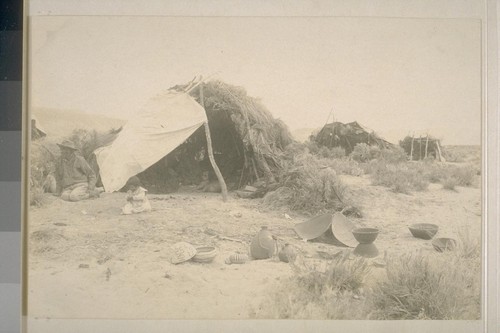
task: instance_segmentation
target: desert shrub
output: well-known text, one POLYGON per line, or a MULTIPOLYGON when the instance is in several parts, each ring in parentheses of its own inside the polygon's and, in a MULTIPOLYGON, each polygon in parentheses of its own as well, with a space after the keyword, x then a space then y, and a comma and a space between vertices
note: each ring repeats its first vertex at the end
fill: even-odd
POLYGON ((320 147, 317 153, 320 157, 327 158, 330 156, 330 149, 327 147, 324 146, 320 147))
POLYGON ((373 174, 379 167, 379 165, 381 162, 377 160, 372 160, 366 163, 359 163, 360 168, 362 169, 364 174, 373 174))
POLYGON ((399 147, 392 147, 394 148, 386 149, 381 149, 379 159, 388 163, 394 164, 404 162, 408 160, 408 157, 403 148, 399 147))
POLYGON ((337 173, 337 174, 341 174, 355 176, 360 176, 364 174, 364 171, 360 163, 348 158, 344 158, 340 159, 334 159, 328 162, 328 165, 334 169, 337 173))
MULTIPOLYGON (((308 150, 311 154, 318 154, 319 151, 321 147, 319 146, 317 142, 310 140, 309 140, 304 143, 305 148, 306 146, 308 150)), ((288 150, 288 147, 287 148, 288 150)))
POLYGON ((458 179, 452 176, 450 176, 445 178, 441 181, 443 188, 444 189, 456 191, 455 187, 458 185, 458 179))
POLYGON ((420 163, 419 165, 428 181, 432 183, 441 183, 445 189, 454 189, 455 186, 460 186, 467 187, 474 186, 477 180, 477 170, 471 165, 460 166, 454 165, 443 165, 435 163, 420 163))
POLYGON ((306 147, 308 152, 320 158, 326 158, 333 159, 342 158, 346 156, 345 148, 339 147, 334 147, 330 148, 325 146, 320 146, 317 142, 309 140, 302 144, 302 152, 306 147))
POLYGON ((466 187, 471 186, 474 184, 476 178, 477 172, 474 168, 474 167, 470 165, 465 165, 467 166, 455 166, 449 169, 449 176, 457 179, 457 185, 466 187))
POLYGON ((448 177, 446 172, 446 168, 439 164, 435 163, 425 163, 423 164, 424 170, 424 174, 427 180, 432 183, 442 183, 444 179, 448 177))
POLYGON ((287 172, 286 178, 281 181, 281 186, 276 190, 267 194, 264 198, 263 205, 269 208, 283 208, 287 207, 291 210, 314 214, 325 211, 332 211, 341 210, 344 206, 343 195, 344 197, 345 187, 338 178, 334 170, 328 168, 324 169, 320 169, 304 166, 287 172))
POLYGON ((381 158, 380 157, 382 153, 382 150, 377 146, 370 146, 369 148, 370 156, 370 160, 381 158))
POLYGON ((449 162, 453 162, 460 163, 465 161, 467 157, 467 156, 466 152, 458 150, 455 150, 451 148, 445 148, 447 149, 443 149, 443 157, 449 162))
POLYGON ((354 148, 350 156, 354 160, 360 162, 366 162, 370 160, 371 159, 370 146, 364 143, 358 143, 354 148))
POLYGON ((340 147, 336 147, 330 148, 324 146, 322 147, 321 147, 317 153, 320 157, 326 158, 337 159, 345 157, 346 153, 344 148, 340 147))
POLYGON ((29 187, 30 205, 35 206, 42 206, 44 203, 44 185, 48 175, 54 174, 57 161, 57 157, 47 148, 42 144, 38 143, 34 143, 31 145, 30 158, 30 174, 29 187))
POLYGON ((314 214, 329 211, 338 211, 351 203, 347 203, 345 196, 346 188, 338 177, 334 169, 322 163, 329 160, 320 160, 307 152, 297 154, 289 155, 285 152, 285 156, 289 156, 289 159, 283 160, 283 168, 278 178, 279 183, 277 189, 271 192, 267 193, 262 202, 263 207, 271 209, 282 209, 284 208, 305 213, 314 214))
POLYGON ((481 239, 480 235, 476 236, 471 232, 470 228, 465 225, 459 225, 457 228, 457 233, 458 237, 457 242, 457 255, 461 258, 465 260, 470 260, 471 264, 471 270, 474 265, 478 267, 476 271, 480 271, 480 267, 482 255, 482 248, 481 239))
POLYGON ((357 257, 350 260, 348 251, 329 262, 321 264, 307 264, 302 260, 296 260, 292 265, 294 276, 280 282, 279 286, 264 301, 260 306, 256 315, 260 318, 289 319, 367 319, 367 310, 371 307, 366 305, 366 298, 362 294, 363 281, 370 271, 367 261, 363 258, 357 257))
POLYGON ((30 190, 30 206, 35 206, 40 207, 44 205, 45 201, 44 191, 43 188, 39 187, 32 187, 30 190))
POLYGON ((373 303, 375 308, 374 315, 377 319, 431 319, 435 320, 454 319, 480 319, 480 274, 465 261, 456 256, 444 254, 442 258, 430 261, 429 257, 420 254, 407 254, 387 259, 387 281, 379 285, 375 290, 373 296, 373 303))
POLYGON ((342 158, 346 156, 346 152, 344 148, 340 147, 334 147, 330 149, 331 153, 330 157, 333 158, 342 158))
POLYGON ((422 191, 427 189, 429 184, 427 180, 420 169, 411 166, 406 164, 387 164, 383 162, 379 162, 372 165, 371 176, 373 186, 374 185, 378 185, 387 187, 398 193, 404 193, 408 194, 412 191, 422 191))

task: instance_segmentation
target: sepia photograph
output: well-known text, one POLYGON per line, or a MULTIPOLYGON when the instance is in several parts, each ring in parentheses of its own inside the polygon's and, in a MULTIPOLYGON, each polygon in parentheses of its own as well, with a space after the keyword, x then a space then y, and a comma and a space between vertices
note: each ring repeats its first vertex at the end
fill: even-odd
POLYGON ((325 17, 47 16, 29 16, 28 37, 29 193, 27 229, 27 317, 40 319, 255 320, 482 320, 483 288, 482 38, 481 20, 464 18, 325 17))

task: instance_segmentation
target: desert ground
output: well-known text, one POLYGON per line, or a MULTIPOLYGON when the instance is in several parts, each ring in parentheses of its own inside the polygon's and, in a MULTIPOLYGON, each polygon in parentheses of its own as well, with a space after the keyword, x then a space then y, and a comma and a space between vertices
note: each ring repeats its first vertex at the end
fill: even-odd
MULTIPOLYGON (((266 210, 260 205, 261 199, 243 199, 230 192, 228 201, 223 203, 220 194, 196 192, 193 187, 185 187, 175 194, 149 195, 153 211, 135 215, 120 215, 121 208, 126 202, 125 193, 103 193, 100 198, 72 203, 46 193, 42 207, 31 207, 29 213, 29 267, 28 294, 29 316, 36 318, 130 318, 153 319, 240 319, 259 318, 259 308, 267 295, 293 273, 291 266, 276 258, 249 261, 243 264, 225 264, 225 258, 234 253, 248 253, 251 240, 263 225, 267 225, 281 245, 289 243, 296 247, 304 261, 326 261, 320 252, 334 254, 340 251, 354 251, 332 245, 301 240, 294 232, 293 226, 312 217, 286 211, 266 210), (216 246, 218 254, 212 263, 198 263, 189 261, 174 265, 169 261, 172 245, 182 241, 197 246, 216 246)), ((476 187, 456 187, 456 191, 446 190, 439 184, 430 184, 427 190, 408 194, 396 193, 385 187, 371 185, 369 175, 357 176, 341 175, 341 179, 347 186, 348 196, 361 208, 363 218, 348 218, 357 226, 377 227, 380 233, 375 243, 381 254, 377 258, 367 259, 373 268, 364 283, 368 286, 384 278, 384 255, 421 251, 436 257, 444 255, 434 250, 430 241, 413 238, 408 229, 409 224, 425 222, 437 224, 440 228, 437 237, 457 237, 458 228, 467 228, 470 236, 477 239, 481 238, 481 189, 476 187)))

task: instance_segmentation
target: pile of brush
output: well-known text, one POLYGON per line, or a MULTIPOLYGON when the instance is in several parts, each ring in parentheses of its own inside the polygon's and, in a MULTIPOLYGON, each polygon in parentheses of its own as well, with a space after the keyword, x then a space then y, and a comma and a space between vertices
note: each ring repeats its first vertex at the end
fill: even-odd
POLYGON ((283 168, 278 178, 278 184, 277 189, 271 192, 267 193, 263 200, 263 205, 270 209, 286 209, 312 215, 328 212, 340 211, 351 206, 346 197, 346 186, 341 182, 334 169, 322 163, 322 160, 311 154, 306 150, 301 151, 299 145, 291 145, 285 152, 283 162, 283 168))

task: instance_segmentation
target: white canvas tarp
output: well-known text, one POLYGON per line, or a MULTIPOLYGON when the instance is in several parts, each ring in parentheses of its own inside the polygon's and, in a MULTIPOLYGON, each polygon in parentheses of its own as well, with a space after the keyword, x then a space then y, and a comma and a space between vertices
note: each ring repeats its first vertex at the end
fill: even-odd
POLYGON ((126 183, 129 178, 143 171, 161 159, 185 141, 197 129, 207 121, 205 109, 187 94, 168 91, 163 94, 151 99, 140 112, 139 112, 126 123, 116 140, 109 146, 100 148, 95 152, 102 182, 106 192, 112 192, 121 189, 126 183))

